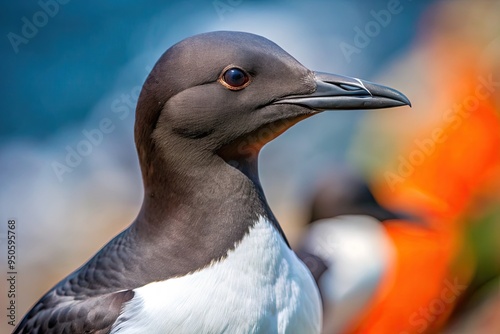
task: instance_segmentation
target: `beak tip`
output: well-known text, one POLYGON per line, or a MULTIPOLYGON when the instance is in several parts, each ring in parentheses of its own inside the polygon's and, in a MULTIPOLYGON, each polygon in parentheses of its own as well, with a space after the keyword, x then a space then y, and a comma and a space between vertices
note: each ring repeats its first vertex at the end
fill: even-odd
POLYGON ((400 101, 404 104, 401 105, 406 106, 410 106, 408 107, 412 108, 412 104, 410 100, 405 96, 403 94, 403 99, 400 101))
POLYGON ((410 100, 405 96, 405 105, 410 106, 408 107, 412 108, 412 104, 410 100))
POLYGON ((402 93, 397 91, 398 90, 394 90, 397 94, 400 99, 401 102, 405 105, 409 106, 411 109, 412 105, 412 104, 410 100, 406 95, 402 93))

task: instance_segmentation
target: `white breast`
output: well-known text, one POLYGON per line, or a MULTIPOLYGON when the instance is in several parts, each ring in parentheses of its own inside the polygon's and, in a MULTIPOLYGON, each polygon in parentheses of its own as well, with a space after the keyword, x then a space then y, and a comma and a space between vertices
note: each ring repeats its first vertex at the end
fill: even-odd
POLYGON ((281 236, 267 220, 261 218, 245 237, 222 261, 214 263, 206 268, 188 275, 159 282, 154 282, 136 289, 134 298, 126 304, 111 333, 129 334, 136 333, 283 333, 319 333, 322 319, 321 303, 318 291, 311 274, 305 266, 287 246, 281 236))

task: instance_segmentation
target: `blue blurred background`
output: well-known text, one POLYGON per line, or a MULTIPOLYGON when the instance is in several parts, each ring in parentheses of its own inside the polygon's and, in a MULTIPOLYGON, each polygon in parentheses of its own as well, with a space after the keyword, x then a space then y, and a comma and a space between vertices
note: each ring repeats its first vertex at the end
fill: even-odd
MULTIPOLYGON (((186 37, 199 33, 216 30, 237 30, 260 34, 274 41, 310 69, 353 76, 400 88, 387 74, 387 69, 405 57, 419 35, 426 33, 428 16, 438 1, 384 0, 377 1, 349 0, 324 1, 194 0, 182 2, 150 1, 110 1, 98 4, 79 1, 4 2, 0 14, 2 41, 0 45, 2 79, 0 93, 0 216, 2 237, 5 242, 5 221, 15 218, 17 222, 18 244, 18 319, 41 294, 87 259, 116 233, 124 228, 134 219, 142 200, 142 188, 133 138, 135 104, 141 85, 157 59, 168 47, 186 37), (112 129, 70 168, 63 171, 58 168, 86 137, 84 132, 98 129, 103 118, 111 121, 112 129), (365 29, 367 22, 375 20, 374 14, 395 4, 398 11, 362 45, 356 40, 357 28, 365 29)), ((349 158, 349 146, 366 111, 326 113, 301 123, 267 146, 261 155, 262 182, 271 205, 293 243, 299 237, 304 214, 303 202, 318 174, 332 164, 346 162, 349 158)), ((1 331, 10 330, 2 319, 1 331)))

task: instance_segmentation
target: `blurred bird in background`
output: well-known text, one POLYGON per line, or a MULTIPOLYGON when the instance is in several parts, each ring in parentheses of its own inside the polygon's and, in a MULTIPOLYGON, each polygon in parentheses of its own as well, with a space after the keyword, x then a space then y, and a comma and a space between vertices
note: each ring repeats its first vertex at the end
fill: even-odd
POLYGON ((447 265, 450 260, 450 244, 443 235, 431 228, 423 218, 399 211, 391 211, 381 206, 373 196, 366 181, 360 176, 345 168, 334 168, 321 179, 311 204, 310 226, 299 248, 304 261, 314 273, 316 268, 321 268, 319 275, 315 275, 322 295, 324 307, 324 333, 396 333, 403 332, 418 333, 424 325, 429 334, 436 330, 436 323, 450 311, 443 307, 439 317, 434 316, 428 306, 440 293, 441 287, 453 290, 443 295, 448 301, 458 299, 454 294, 461 286, 453 287, 454 282, 443 281, 446 277, 447 265), (428 323, 428 319, 423 317, 434 317, 433 321, 428 323), (322 269, 317 259, 326 265, 322 269))
POLYGON ((319 178, 311 198, 308 229, 298 247, 298 254, 310 269, 316 280, 322 296, 324 311, 324 323, 323 332, 328 333, 349 333, 376 294, 386 275, 395 265, 396 249, 383 225, 387 221, 403 217, 401 213, 397 214, 383 208, 373 196, 365 181, 350 168, 337 166, 332 168, 319 178))

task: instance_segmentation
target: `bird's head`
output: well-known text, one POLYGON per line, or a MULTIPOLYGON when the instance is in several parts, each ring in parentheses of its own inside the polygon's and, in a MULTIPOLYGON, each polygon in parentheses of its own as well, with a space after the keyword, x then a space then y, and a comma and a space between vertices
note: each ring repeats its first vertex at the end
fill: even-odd
POLYGON ((186 39, 174 45, 163 54, 146 80, 138 102, 135 132, 140 159, 143 166, 161 149, 164 155, 174 154, 174 150, 202 155, 206 153, 219 156, 226 160, 238 161, 255 158, 263 145, 270 141, 297 122, 325 110, 382 108, 409 105, 409 100, 401 93, 390 88, 354 78, 310 71, 277 45, 263 37, 248 33, 220 31, 197 35, 186 39))

